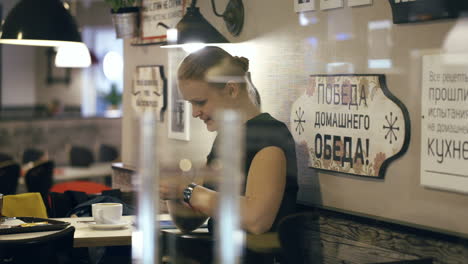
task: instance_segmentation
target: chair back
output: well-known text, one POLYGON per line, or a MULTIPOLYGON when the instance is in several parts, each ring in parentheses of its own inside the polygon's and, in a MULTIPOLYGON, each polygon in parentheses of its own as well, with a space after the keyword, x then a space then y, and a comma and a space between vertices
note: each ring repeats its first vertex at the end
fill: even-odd
POLYGON ((300 213, 298 214, 288 216, 281 220, 278 226, 278 234, 285 262, 289 264, 302 264, 309 263, 307 264, 322 263, 322 249, 318 229, 319 213, 300 213))
POLYGON ((9 161, 13 160, 13 157, 11 155, 4 153, 0 153, 0 162, 9 161))
POLYGON ((116 147, 109 145, 105 144, 101 144, 99 148, 99 161, 102 162, 111 162, 117 160, 119 153, 116 147))
POLYGON ((70 150, 69 157, 70 165, 76 167, 87 167, 91 165, 94 161, 94 159, 93 152, 89 149, 85 147, 76 146, 72 146, 70 150))
POLYGON ((13 240, 0 240, 0 263, 31 264, 29 263, 42 264, 61 264, 72 263, 73 235, 74 237, 75 228, 71 226, 65 229, 55 233, 43 236, 33 238, 13 240))
POLYGON ((17 189, 19 176, 20 176, 20 165, 15 162, 11 160, 7 160, 9 161, 0 162, 0 193, 4 194, 5 195, 15 194, 17 189))
POLYGON ((28 217, 47 218, 47 213, 45 205, 42 196, 37 192, 35 193, 25 193, 13 195, 7 195, 3 197, 3 205, 2 214, 9 217, 28 217))
POLYGON ((40 192, 45 201, 47 201, 47 195, 53 183, 53 173, 55 165, 53 161, 46 161, 40 163, 36 165, 32 168, 27 171, 25 177, 25 181, 28 192, 40 192))
POLYGON ((45 153, 41 150, 34 148, 28 148, 23 151, 22 162, 24 164, 28 163, 29 162, 36 162, 40 160, 44 155, 45 153))

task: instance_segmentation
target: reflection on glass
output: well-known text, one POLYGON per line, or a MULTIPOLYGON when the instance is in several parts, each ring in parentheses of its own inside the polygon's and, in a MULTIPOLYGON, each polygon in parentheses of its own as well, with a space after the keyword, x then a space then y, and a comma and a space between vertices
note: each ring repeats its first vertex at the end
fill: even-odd
POLYGON ((299 21, 299 24, 302 26, 306 26, 312 24, 316 24, 318 23, 318 19, 315 16, 315 15, 311 17, 306 17, 308 16, 306 15, 311 13, 301 12, 298 17, 299 21))
POLYGON ((216 257, 217 263, 234 264, 240 262, 242 248, 244 240, 244 234, 240 227, 240 217, 239 198, 242 175, 243 148, 244 136, 240 114, 232 110, 226 110, 217 114, 217 120, 220 120, 219 143, 218 147, 219 159, 221 163, 221 178, 219 184, 219 198, 216 234, 217 246, 216 257))
POLYGON ((155 113, 150 112, 145 112, 140 123, 140 161, 139 172, 133 180, 133 184, 138 194, 136 224, 136 228, 132 237, 132 253, 133 263, 154 264, 158 258, 158 252, 157 248, 158 244, 156 234, 159 234, 159 226, 156 221, 159 210, 158 202, 159 200, 159 193, 155 191, 155 187, 159 182, 159 173, 156 152, 156 141, 157 129, 155 129, 156 121, 155 113))
POLYGON ((122 78, 123 70, 123 60, 122 56, 118 53, 114 51, 110 51, 104 56, 103 65, 103 71, 106 77, 107 78, 112 81, 116 81, 122 78))
POLYGON ((354 73, 354 66, 352 63, 346 62, 335 62, 331 63, 328 63, 327 66, 327 73, 354 73))
POLYGON ((468 14, 465 14, 459 18, 453 27, 448 33, 444 41, 443 47, 443 51, 446 53, 443 58, 445 64, 450 65, 464 65, 468 64, 468 47, 466 43, 468 42, 468 14))
POLYGON ((338 33, 335 35, 335 39, 338 41, 343 41, 348 40, 352 38, 352 34, 348 33, 341 32, 343 33, 338 33))
POLYGON ((393 67, 392 60, 390 59, 392 54, 392 47, 393 45, 391 32, 392 28, 392 22, 389 20, 379 20, 368 22, 368 67, 370 69, 388 69, 393 67))
POLYGON ((368 68, 373 69, 387 69, 392 68, 392 60, 388 59, 375 59, 371 60, 372 59, 368 60, 368 68))

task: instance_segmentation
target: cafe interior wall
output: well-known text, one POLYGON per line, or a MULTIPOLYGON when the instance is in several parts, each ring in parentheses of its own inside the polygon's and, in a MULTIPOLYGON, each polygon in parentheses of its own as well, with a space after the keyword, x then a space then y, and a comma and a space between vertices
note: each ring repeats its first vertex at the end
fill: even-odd
MULTIPOLYGON (((317 171, 308 167, 304 149, 297 148, 300 188, 299 201, 306 204, 323 206, 357 214, 386 219, 391 221, 468 235, 468 225, 466 225, 468 196, 464 194, 426 188, 420 185, 420 133, 421 55, 428 51, 441 49, 444 39, 454 24, 454 19, 412 24, 393 25, 391 9, 388 1, 374 0, 372 6, 348 7, 346 1, 343 9, 321 10, 316 0, 317 10, 300 14, 294 13, 294 1, 257 0, 253 1, 243 1, 245 6, 245 22, 243 31, 239 37, 230 36, 221 19, 213 15, 209 1, 199 1, 202 13, 215 27, 237 45, 228 49, 236 54, 248 57, 253 81, 261 95, 263 104, 262 109, 284 122, 292 129, 289 119, 292 104, 304 91, 310 74, 330 74, 353 73, 360 74, 381 73, 386 75, 388 89, 406 105, 410 115, 412 136, 407 152, 388 166, 384 179, 371 179, 317 171), (384 59, 392 65, 387 68, 372 68, 367 64, 369 59, 384 59), (376 31, 369 30, 369 22, 376 22, 388 26, 376 31)), ((133 71, 137 65, 156 64, 168 65, 168 52, 157 45, 135 46, 126 41, 124 49, 125 63, 125 77, 123 132, 123 162, 130 165, 137 165, 138 115, 132 112, 129 92, 133 71)), ((205 157, 209 150, 214 136, 207 133, 201 121, 191 119, 191 141, 171 140, 171 146, 189 156, 205 157)), ((228 0, 217 0, 217 8, 222 9, 228 0)), ((167 117, 162 124, 167 127, 167 117)))
MULTIPOLYGON (((3 106, 8 105, 31 105, 36 103, 36 90, 31 88, 35 87, 36 80, 35 55, 35 49, 27 46, 3 45, 1 47, 2 54, 1 59, 2 80, 0 84, 1 90, 1 100, 0 104, 3 106)), ((5 18, 11 8, 16 4, 18 0, 2 0, 1 4, 3 8, 2 13, 3 11, 2 17, 5 18)))
MULTIPOLYGON (((63 105, 80 107, 83 102, 83 96, 96 91, 96 83, 92 72, 102 65, 93 65, 89 68, 72 68, 70 75, 70 82, 66 83, 59 80, 65 78, 65 72, 64 68, 57 68, 54 64, 54 55, 52 58, 52 67, 49 69, 47 63, 48 58, 47 53, 48 48, 42 47, 7 45, 2 45, 2 81, 1 85, 2 89, 2 106, 18 106, 45 105, 49 104, 54 100, 59 100, 63 105), (50 69, 52 76, 55 80, 54 82, 47 82, 47 73, 50 69)), ((106 29, 113 30, 111 16, 109 6, 103 1, 89 0, 91 1, 70 1, 73 14, 82 32, 83 40, 93 44, 92 48, 96 46, 94 42, 96 38, 91 34, 83 34, 84 29, 88 28, 92 30, 101 29, 106 29)), ((2 0, 3 10, 3 17, 6 17, 11 8, 13 8, 20 0, 2 0)), ((116 38, 107 40, 112 42, 116 38)))

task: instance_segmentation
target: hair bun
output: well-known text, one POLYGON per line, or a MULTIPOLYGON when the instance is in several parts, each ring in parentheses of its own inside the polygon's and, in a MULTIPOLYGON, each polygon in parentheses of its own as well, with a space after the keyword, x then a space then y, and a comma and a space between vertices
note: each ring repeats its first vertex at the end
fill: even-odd
POLYGON ((249 70, 249 60, 247 59, 248 58, 235 56, 233 57, 235 62, 246 72, 249 70))

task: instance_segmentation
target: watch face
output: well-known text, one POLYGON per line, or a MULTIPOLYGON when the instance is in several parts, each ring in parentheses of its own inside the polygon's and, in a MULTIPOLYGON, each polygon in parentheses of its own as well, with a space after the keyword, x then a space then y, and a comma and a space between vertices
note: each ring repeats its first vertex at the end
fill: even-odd
POLYGON ((184 197, 184 201, 188 203, 190 199, 192 192, 190 189, 186 188, 183 193, 184 197))

